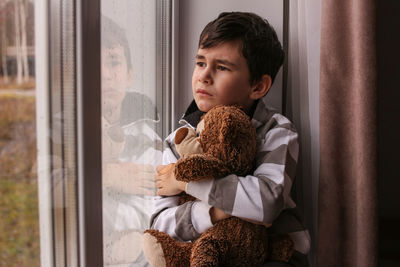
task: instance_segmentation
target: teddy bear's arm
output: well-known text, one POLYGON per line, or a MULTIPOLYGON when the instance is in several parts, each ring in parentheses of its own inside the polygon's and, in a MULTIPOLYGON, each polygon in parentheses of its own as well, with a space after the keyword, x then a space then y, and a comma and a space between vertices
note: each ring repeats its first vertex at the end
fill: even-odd
POLYGON ((210 155, 206 154, 194 154, 180 159, 175 165, 175 176, 177 180, 186 182, 202 180, 203 179, 207 179, 223 177, 231 173, 229 171, 225 166, 224 162, 210 155))
POLYGON ((187 156, 193 154, 198 154, 203 153, 203 151, 197 137, 196 132, 193 128, 189 128, 185 127, 178 130, 175 136, 175 145, 178 152, 181 157, 187 156))

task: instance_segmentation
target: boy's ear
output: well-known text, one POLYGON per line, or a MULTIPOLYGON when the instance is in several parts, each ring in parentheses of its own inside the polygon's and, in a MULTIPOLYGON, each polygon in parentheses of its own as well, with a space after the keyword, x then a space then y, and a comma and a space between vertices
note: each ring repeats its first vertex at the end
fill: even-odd
POLYGON ((251 92, 250 97, 252 100, 256 100, 262 98, 269 90, 272 84, 272 80, 270 76, 268 74, 264 74, 259 81, 254 84, 251 92))

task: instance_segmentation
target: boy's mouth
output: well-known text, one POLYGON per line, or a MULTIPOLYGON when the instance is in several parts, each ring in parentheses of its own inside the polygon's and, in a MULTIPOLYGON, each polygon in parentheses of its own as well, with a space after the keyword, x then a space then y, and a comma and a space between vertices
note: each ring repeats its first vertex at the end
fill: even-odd
POLYGON ((201 96, 212 96, 207 90, 201 89, 196 89, 196 93, 201 96))

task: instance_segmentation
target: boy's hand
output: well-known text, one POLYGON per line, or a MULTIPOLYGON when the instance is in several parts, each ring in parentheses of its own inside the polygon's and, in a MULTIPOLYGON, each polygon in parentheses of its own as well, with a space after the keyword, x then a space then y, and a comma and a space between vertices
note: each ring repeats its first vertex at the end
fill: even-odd
POLYGON ((174 169, 175 165, 173 162, 172 164, 166 165, 161 165, 157 167, 157 173, 155 177, 156 181, 157 193, 157 195, 164 196, 170 196, 178 194, 184 191, 185 191, 186 186, 186 182, 178 181, 176 179, 174 173, 174 169))
POLYGON ((118 191, 130 194, 151 195, 155 195, 155 187, 154 176, 155 170, 154 166, 150 165, 141 165, 135 164, 128 162, 120 162, 118 163, 107 163, 103 165, 103 186, 113 188, 118 191))
MULTIPOLYGON (((210 212, 211 222, 214 224, 219 221, 230 217, 233 216, 225 213, 221 210, 215 207, 211 207, 210 212)), ((244 218, 241 218, 244 220, 251 223, 259 225, 263 225, 267 227, 269 227, 273 224, 266 224, 252 220, 244 218)))
POLYGON ((209 211, 212 224, 214 224, 219 221, 228 218, 232 216, 228 214, 227 214, 220 209, 219 209, 215 207, 211 207, 210 211, 209 211))

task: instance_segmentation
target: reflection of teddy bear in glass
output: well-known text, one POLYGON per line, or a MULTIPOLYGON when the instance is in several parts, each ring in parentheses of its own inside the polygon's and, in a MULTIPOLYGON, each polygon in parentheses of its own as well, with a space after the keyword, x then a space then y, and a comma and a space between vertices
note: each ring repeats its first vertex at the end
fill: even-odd
MULTIPOLYGON (((268 258, 273 260, 288 261, 293 251, 293 242, 287 235, 273 238, 272 242, 268 243, 268 234, 266 225, 252 223, 236 217, 230 217, 218 222, 193 242, 181 243, 164 233, 157 230, 146 230, 143 238, 145 255, 153 266, 161 265, 174 266, 259 266, 268 258)), ((177 131, 175 138, 176 148, 181 157, 176 164, 174 170, 176 179, 185 182, 203 180, 201 179, 225 177, 230 174, 245 175, 251 172, 256 152, 257 141, 255 128, 252 124, 249 117, 237 106, 224 106, 220 105, 213 108, 204 115, 196 130, 192 128, 182 128, 177 131)), ((190 196, 183 193, 180 197, 180 203, 183 203, 194 198, 190 196)))

